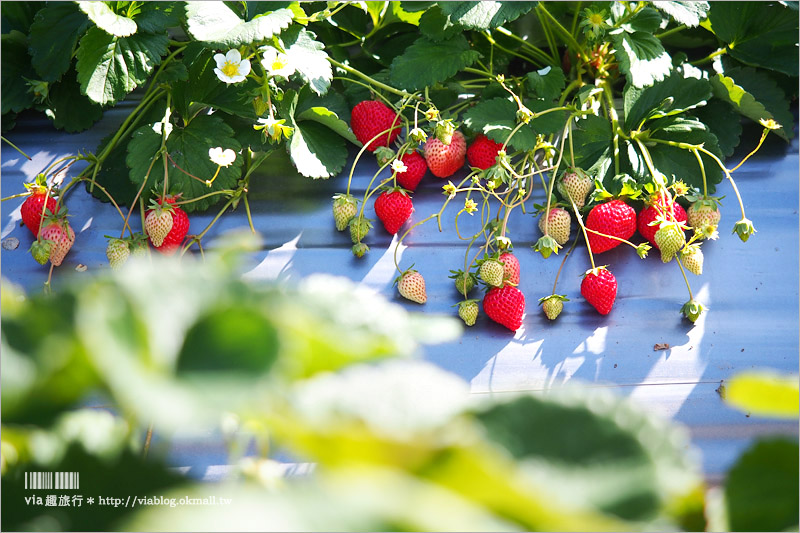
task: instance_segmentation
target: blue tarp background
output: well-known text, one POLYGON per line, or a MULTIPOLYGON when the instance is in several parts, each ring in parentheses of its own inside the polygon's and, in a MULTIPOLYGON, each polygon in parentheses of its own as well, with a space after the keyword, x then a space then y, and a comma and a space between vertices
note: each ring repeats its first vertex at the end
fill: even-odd
MULTIPOLYGON (((642 405, 650 411, 686 424, 702 454, 703 467, 710 480, 718 479, 755 437, 777 433, 797 436, 797 423, 747 416, 725 405, 716 391, 721 382, 746 369, 767 368, 798 376, 798 142, 786 143, 774 137, 735 174, 748 213, 759 232, 744 244, 730 230, 740 214, 729 182, 720 184, 717 195, 725 195, 719 240, 704 245, 705 274, 690 278, 696 297, 710 310, 693 325, 680 317, 679 308, 689 298, 676 263, 662 264, 657 253, 641 261, 629 247, 621 246, 597 257, 598 264, 607 264, 619 281, 618 299, 611 314, 601 318, 579 295, 580 275, 590 266, 584 245, 580 245, 566 263, 556 291, 572 298, 556 323, 547 321, 536 302, 550 292, 562 256, 544 259, 529 248, 540 236, 535 217, 515 212, 508 229, 522 267, 521 287, 528 303, 523 328, 514 335, 483 317, 456 342, 428 348, 422 356, 470 383, 473 394, 500 394, 524 390, 544 390, 568 382, 581 382, 588 387, 608 387, 642 405), (656 343, 670 344, 668 350, 654 351, 656 343)), ((451 269, 463 268, 465 244, 458 240, 451 222, 461 203, 453 201, 443 217, 444 233, 439 233, 434 220, 412 231, 399 255, 402 269, 414 264, 425 276, 429 299, 424 308, 401 299, 391 285, 397 275, 392 259, 394 243, 378 224, 366 240, 372 250, 362 261, 351 256, 349 234, 335 232, 330 211, 330 196, 345 189, 347 174, 325 181, 314 181, 295 175, 285 159, 275 155, 251 181, 250 199, 256 229, 264 236, 265 248, 252 256, 246 278, 292 282, 314 272, 335 273, 357 281, 414 311, 454 314, 459 298, 448 276, 451 269)), ((23 185, 57 158, 83 150, 95 150, 99 140, 116 129, 136 102, 127 102, 109 111, 91 131, 72 135, 54 130, 43 116, 23 115, 8 137, 33 158, 29 162, 7 145, 2 145, 2 196, 23 192, 23 185)), ((66 200, 78 239, 54 278, 55 291, 65 275, 88 275, 107 266, 104 235, 119 235, 121 220, 112 206, 94 199, 80 187, 66 200), (84 273, 74 271, 79 263, 89 267, 84 273)), ((20 225, 20 199, 2 203, 2 239, 19 238, 19 248, 2 251, 2 275, 30 291, 40 291, 48 271, 30 257, 31 232, 20 225)), ((217 435, 179 435, 169 452, 172 463, 208 480, 224 475, 226 458, 222 441, 217 435)), ((438 211, 444 199, 440 189, 444 182, 428 173, 414 196, 412 223, 438 211)), ((248 226, 242 205, 236 213, 224 215, 203 241, 208 249, 228 230, 248 226)), ((354 194, 359 196, 377 168, 371 156, 362 159, 354 178, 354 194)), ((733 161, 737 162, 756 144, 760 130, 748 130, 733 161)), ((192 215, 190 233, 202 231, 220 206, 202 215, 192 215)), ((462 234, 471 234, 478 221, 461 216, 462 234)), ((533 200, 540 203, 545 196, 539 187, 533 200)), ((374 218, 370 200, 366 214, 374 218)))

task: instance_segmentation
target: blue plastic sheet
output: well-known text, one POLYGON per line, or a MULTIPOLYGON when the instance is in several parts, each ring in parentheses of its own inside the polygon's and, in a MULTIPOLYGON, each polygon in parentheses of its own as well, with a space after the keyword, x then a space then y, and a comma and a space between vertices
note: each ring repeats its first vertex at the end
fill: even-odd
MULTIPOLYGON (((748 213, 759 231, 745 244, 729 231, 740 215, 730 183, 721 183, 717 194, 725 195, 719 239, 704 245, 705 273, 689 279, 697 299, 710 309, 693 325, 681 317, 678 310, 689 297, 676 263, 662 264, 657 253, 642 261, 625 245, 597 257, 598 264, 609 265, 620 283, 616 304, 609 316, 600 316, 579 296, 580 275, 590 267, 584 245, 579 245, 564 267, 556 291, 572 298, 555 324, 546 320, 536 302, 550 293, 563 253, 545 260, 529 248, 540 237, 536 217, 515 212, 508 227, 522 270, 520 287, 528 302, 523 327, 515 334, 483 317, 456 342, 427 348, 423 357, 469 381, 473 394, 505 394, 517 391, 543 391, 567 382, 580 382, 589 387, 609 387, 657 414, 686 424, 702 456, 703 468, 710 479, 719 479, 754 438, 774 434, 798 435, 797 423, 749 416, 724 404, 716 389, 737 372, 765 367, 797 376, 798 367, 798 142, 771 141, 735 174, 748 213), (668 344, 667 350, 654 350, 656 344, 668 344)), ((434 220, 413 230, 398 253, 401 269, 413 264, 426 277, 428 300, 424 307, 402 300, 391 285, 398 274, 393 263, 394 241, 378 223, 366 240, 372 251, 360 261, 351 256, 349 234, 334 231, 329 198, 346 187, 347 174, 323 182, 292 175, 281 158, 266 163, 267 172, 252 178, 250 200, 255 227, 264 236, 265 248, 252 255, 246 278, 292 282, 313 273, 324 272, 350 277, 413 311, 454 314, 459 297, 448 278, 449 270, 463 268, 465 244, 454 234, 452 219, 461 207, 454 202, 445 212, 441 234, 434 220)), ((9 138, 34 159, 29 162, 8 146, 2 146, 2 196, 23 192, 23 184, 57 158, 86 149, 94 150, 102 137, 115 130, 135 102, 113 108, 93 130, 74 135, 54 131, 45 118, 22 116, 9 138)), ((104 235, 120 234, 121 221, 113 206, 91 198, 81 187, 67 199, 77 242, 53 278, 55 291, 64 275, 87 275, 106 267, 104 235), (87 272, 75 273, 77 265, 87 265, 87 272)), ((40 290, 48 269, 36 264, 27 252, 33 237, 19 222, 20 198, 2 204, 2 239, 18 238, 19 248, 2 252, 2 275, 32 291, 40 290)), ((191 474, 209 479, 224 475, 225 454, 217 435, 179 437, 170 453, 173 464, 190 467, 191 474)), ((414 196, 413 223, 439 210, 444 198, 440 187, 446 182, 428 174, 414 196)), ((212 248, 225 231, 248 226, 243 207, 222 217, 204 238, 205 247, 212 248)), ((359 196, 377 168, 371 155, 356 167, 352 192, 359 196)), ((203 230, 217 212, 214 207, 205 214, 191 216, 190 234, 203 230)), ((759 132, 749 132, 732 161, 737 161, 754 146, 759 132)), ((462 214, 459 223, 463 234, 471 234, 479 221, 462 214)), ((539 186, 533 199, 540 204, 545 196, 539 186)), ((373 219, 371 200, 365 211, 373 219)))

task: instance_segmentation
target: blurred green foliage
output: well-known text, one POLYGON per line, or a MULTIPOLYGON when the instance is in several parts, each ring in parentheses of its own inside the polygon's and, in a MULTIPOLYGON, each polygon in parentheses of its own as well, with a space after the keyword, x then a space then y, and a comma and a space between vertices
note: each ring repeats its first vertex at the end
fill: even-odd
MULTIPOLYGON (((55 294, 27 296, 4 281, 2 296, 2 530, 192 530, 197 531, 436 530, 637 530, 704 529, 704 487, 684 429, 654 418, 605 390, 570 387, 551 392, 473 397, 464 381, 414 357, 422 344, 454 339, 460 329, 451 319, 426 316, 424 320, 345 280, 326 276, 309 278, 291 288, 240 281, 233 256, 224 254, 204 261, 132 261, 121 271, 74 279, 55 294), (23 477, 25 471, 81 471, 81 489, 105 496, 226 497, 230 505, 126 508, 24 506, 23 477), (143 458, 144 432, 151 422, 157 434, 170 435, 183 430, 220 431, 230 444, 233 469, 222 484, 197 483, 176 473, 155 450, 143 458), (316 466, 312 475, 292 477, 269 454, 279 447, 316 466), (241 458, 247 439, 256 437, 260 456, 241 458)), ((734 503, 744 498, 740 478, 750 481, 776 454, 758 453, 735 470, 727 496, 734 503)), ((731 526, 755 524, 731 515, 731 526)), ((792 506, 775 504, 784 513, 792 506)))

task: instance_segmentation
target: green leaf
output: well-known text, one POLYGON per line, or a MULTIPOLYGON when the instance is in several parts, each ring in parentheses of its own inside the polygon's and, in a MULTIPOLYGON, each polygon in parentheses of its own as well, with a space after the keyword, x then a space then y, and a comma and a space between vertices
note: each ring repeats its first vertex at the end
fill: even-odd
POLYGON ((327 127, 312 121, 294 122, 295 130, 289 142, 288 148, 292 161, 300 173, 306 177, 327 179, 336 175, 343 169, 347 158, 347 151, 344 139, 327 127))
POLYGON ((257 16, 249 21, 244 21, 223 2, 214 1, 204 2, 186 2, 187 31, 196 39, 221 48, 232 48, 244 45, 253 44, 269 39, 289 26, 293 19, 293 12, 289 9, 279 9, 270 13, 257 16))
POLYGON ((163 68, 159 76, 158 81, 161 83, 170 83, 180 81, 188 81, 188 70, 183 62, 179 60, 173 60, 163 68))
POLYGON ((621 26, 631 33, 639 31, 653 34, 659 27, 662 21, 662 17, 657 10, 650 7, 645 7, 637 12, 627 23, 621 26))
POLYGON ((629 82, 636 87, 642 87, 663 80, 672 68, 672 59, 662 46, 661 42, 650 33, 638 31, 629 33, 621 29, 612 33, 611 37, 621 72, 625 74, 629 82))
POLYGON ((537 6, 538 2, 516 1, 472 1, 468 2, 440 2, 439 5, 445 15, 449 16, 450 20, 465 28, 481 31, 493 29, 506 23, 515 20, 537 6))
POLYGON ((784 127, 775 133, 787 140, 793 136, 793 116, 790 110, 789 103, 780 87, 766 73, 757 71, 751 68, 735 68, 728 71, 724 74, 719 73, 711 78, 711 82, 715 96, 730 103, 738 113, 756 122, 763 118, 768 119, 774 119, 784 127))
POLYGON ((30 29, 30 43, 29 48, 32 58, 31 62, 41 80, 49 82, 57 80, 70 66, 73 52, 81 35, 90 25, 88 17, 73 2, 54 2, 39 11, 30 29))
POLYGON ((726 384, 726 402, 743 411, 759 416, 796 419, 800 411, 798 407, 800 400, 800 388, 795 377, 782 375, 772 371, 750 371, 737 374, 726 384))
POLYGON ((402 7, 402 2, 390 2, 390 9, 389 13, 398 20, 405 23, 418 26, 424 13, 418 12, 413 13, 406 10, 402 7))
POLYGON ((730 2, 713 2, 708 17, 708 24, 715 35, 728 45, 727 50, 731 56, 746 64, 776 70, 792 76, 798 76, 798 18, 796 10, 776 3, 730 2))
POLYGON ((605 118, 594 115, 589 115, 576 121, 573 127, 573 146, 580 147, 575 154, 575 165, 588 171, 596 166, 598 162, 608 157, 611 152, 613 139, 610 122, 605 118))
POLYGON ((738 462, 729 472, 725 485, 725 498, 730 531, 780 531, 796 529, 798 518, 798 445, 796 440, 773 439, 758 441, 740 457, 738 462))
POLYGON ((27 35, 37 12, 43 8, 44 3, 36 1, 9 1, 0 3, 0 18, 1 34, 7 34, 15 30, 27 35))
POLYGON ((709 4, 705 1, 696 1, 692 0, 686 1, 676 0, 678 1, 656 1, 652 2, 653 6, 671 16, 676 22, 691 27, 695 27, 699 25, 702 20, 706 18, 707 13, 709 9, 709 4))
POLYGON ((629 520, 647 520, 656 517, 662 505, 676 496, 688 494, 700 481, 698 467, 687 456, 688 436, 684 431, 634 407, 629 403, 606 392, 600 393, 573 390, 545 396, 534 394, 498 397, 477 409, 475 415, 484 428, 486 437, 501 446, 523 465, 523 470, 547 487, 554 501, 584 501, 605 512, 629 520))
POLYGON ((144 2, 139 11, 133 15, 133 19, 136 23, 140 31, 152 33, 163 33, 167 28, 178 26, 182 12, 182 7, 179 7, 179 2, 144 2))
MULTIPOLYGON (((703 190, 702 176, 700 172, 697 160, 691 152, 677 147, 660 144, 649 145, 645 143, 650 151, 655 167, 669 178, 674 175, 675 179, 682 180, 689 185, 703 190)), ((673 124, 673 127, 661 129, 652 133, 652 137, 665 140, 696 145, 703 144, 705 148, 721 159, 722 155, 717 139, 707 128, 704 124, 698 121, 681 119, 680 124, 673 124)), ((701 154, 706 174, 709 194, 715 191, 715 185, 721 182, 724 176, 717 163, 707 155, 701 154)), ((650 182, 651 176, 641 160, 637 169, 641 181, 650 182)), ((659 120, 674 121, 673 117, 659 120)))
POLYGON ((210 310, 196 321, 186 333, 185 340, 178 356, 176 371, 180 374, 211 375, 252 379, 259 379, 272 368, 278 357, 278 333, 272 322, 263 310, 249 302, 242 305, 220 306, 210 310))
POLYGON ((332 68, 328 60, 328 56, 324 49, 325 45, 315 39, 315 34, 299 26, 295 26, 282 33, 281 37, 282 45, 292 65, 294 65, 297 72, 316 94, 321 95, 327 92, 333 76, 332 68))
POLYGON ((346 122, 340 119, 336 113, 324 107, 311 107, 296 116, 297 122, 308 121, 316 122, 327 127, 355 145, 359 144, 346 122))
POLYGON ((50 86, 49 93, 49 101, 50 105, 48 115, 52 118, 54 127, 71 133, 86 130, 102 117, 103 111, 101 106, 93 102, 86 96, 81 94, 75 70, 71 68, 59 81, 50 86))
POLYGON ((533 92, 538 97, 548 101, 556 100, 561 95, 561 91, 564 89, 566 80, 563 71, 560 67, 554 67, 548 66, 537 71, 532 71, 528 73, 526 77, 529 90, 533 92))
POLYGON ((739 144, 742 131, 741 117, 730 103, 720 98, 712 98, 706 105, 693 110, 691 113, 700 119, 718 139, 721 151, 726 158, 732 156, 735 149, 739 144))
MULTIPOLYGON (((212 185, 208 186, 204 183, 187 175, 183 171, 204 180, 210 180, 215 174, 218 166, 209 159, 208 151, 215 146, 233 150, 238 153, 242 147, 234 138, 234 132, 220 117, 212 115, 200 115, 192 120, 184 129, 175 125, 167 139, 166 148, 172 160, 168 162, 170 190, 174 188, 183 193, 183 199, 194 199, 218 190, 234 188, 241 175, 242 157, 238 154, 235 161, 228 167, 222 167, 212 185)), ((153 157, 157 154, 161 144, 161 134, 154 131, 153 124, 139 127, 134 133, 128 147, 127 165, 130 169, 130 179, 136 186, 141 186, 153 157)), ((163 180, 163 156, 159 156, 149 177, 144 196, 146 201, 149 197, 149 191, 156 182, 163 180)), ((216 195, 212 197, 183 205, 183 209, 188 212, 205 210, 222 199, 223 195, 216 195)))
POLYGON ((159 64, 162 56, 166 54, 169 38, 165 35, 137 34, 130 37, 119 38, 108 34, 98 28, 91 28, 81 39, 77 54, 77 69, 82 93, 101 105, 113 104, 122 99, 131 91, 145 82, 155 66, 159 64))
MULTIPOLYGON (((516 113, 518 108, 515 103, 506 98, 496 98, 489 100, 483 100, 473 107, 469 108, 463 115, 464 125, 473 130, 484 134, 489 138, 499 143, 504 143, 517 124, 516 113)), ((533 149, 536 143, 536 134, 529 124, 521 128, 511 139, 509 143, 515 150, 529 151, 533 149)))
POLYGON ((419 31, 426 37, 433 41, 440 41, 449 39, 463 30, 460 26, 451 22, 448 16, 445 15, 440 7, 436 5, 421 14, 419 25, 419 31))
POLYGON ((624 102, 624 125, 627 130, 631 131, 638 128, 641 122, 651 118, 657 118, 682 113, 693 108, 704 105, 711 96, 711 87, 708 80, 686 76, 679 71, 675 71, 660 83, 647 87, 639 88, 631 84, 626 86, 623 94, 624 102))
POLYGON ((400 56, 396 57, 390 66, 390 80, 393 85, 403 89, 412 90, 420 89, 448 79, 464 68, 473 64, 479 57, 479 53, 470 49, 469 44, 463 33, 444 41, 434 42, 424 37, 419 39, 400 56))
POLYGON ((114 36, 121 37, 127 37, 137 32, 137 24, 130 18, 115 13, 106 2, 100 1, 79 1, 78 6, 89 18, 97 27, 114 36))
POLYGON ((2 58, 0 66, 0 81, 2 96, 1 103, 2 115, 10 111, 19 112, 33 105, 33 94, 28 91, 28 86, 24 78, 35 79, 35 76, 27 53, 28 43, 26 36, 15 30, 8 34, 3 34, 0 38, 2 42, 1 50, 2 58))

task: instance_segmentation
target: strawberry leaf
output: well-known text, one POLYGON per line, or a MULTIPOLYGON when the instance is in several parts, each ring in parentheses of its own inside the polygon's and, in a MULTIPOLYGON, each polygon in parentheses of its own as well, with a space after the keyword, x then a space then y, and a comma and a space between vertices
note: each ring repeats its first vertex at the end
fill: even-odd
POLYGON ((678 114, 696 107, 704 105, 711 96, 711 86, 707 80, 687 76, 679 71, 675 71, 661 82, 651 86, 640 88, 632 84, 627 85, 623 93, 624 103, 624 126, 629 131, 637 129, 642 122, 651 119, 678 114))
POLYGON ((15 30, 7 34, 2 34, 2 44, 0 48, 2 52, 0 81, 2 96, 1 105, 4 116, 8 111, 18 112, 33 106, 33 94, 28 91, 28 87, 24 77, 30 79, 35 77, 27 52, 27 37, 15 30))
POLYGON ((83 11, 96 26, 109 34, 119 37, 127 37, 137 32, 137 25, 132 18, 116 14, 106 2, 98 1, 79 1, 78 5, 81 11, 83 11))
POLYGON ((660 41, 650 33, 642 31, 628 32, 621 28, 611 33, 611 37, 620 69, 626 76, 629 82, 635 87, 643 87, 662 80, 668 75, 672 68, 672 61, 670 56, 663 47, 660 41))
POLYGON ((750 2, 715 2, 708 14, 708 20, 702 25, 715 34, 719 39, 728 44, 727 51, 734 58, 746 64, 776 70, 791 76, 798 76, 798 18, 796 9, 774 3, 763 4, 750 2))
POLYGON ((316 94, 321 95, 327 92, 333 76, 332 68, 328 60, 328 56, 324 49, 324 45, 315 39, 315 34, 299 26, 295 26, 281 34, 282 44, 291 63, 295 67, 298 74, 316 94))
POLYGON ((689 1, 656 1, 652 2, 654 7, 671 16, 676 22, 691 27, 695 27, 699 25, 702 20, 706 18, 707 13, 709 9, 709 3, 705 1, 698 1, 693 0, 689 1))
POLYGON ((390 82, 397 87, 409 90, 417 90, 448 79, 462 69, 471 65, 477 60, 480 54, 474 50, 470 50, 470 46, 466 38, 462 33, 449 39, 439 42, 435 42, 425 37, 420 38, 401 55, 394 59, 390 67, 390 82))
POLYGON ((27 35, 37 13, 43 8, 44 4, 39 2, 25 1, 5 2, 0 11, 0 33, 7 34, 15 30, 27 35))
POLYGON ((456 2, 440 2, 439 5, 443 13, 449 17, 450 21, 459 25, 464 28, 481 31, 495 28, 518 18, 537 6, 538 2, 514 1, 487 1, 456 2))
POLYGON ((47 114, 53 121, 54 127, 70 132, 76 132, 86 130, 102 117, 103 111, 101 106, 93 102, 86 96, 81 94, 75 70, 71 69, 57 82, 50 86, 49 93, 49 101, 50 105, 47 114))
POLYGON ((768 119, 773 118, 784 127, 774 132, 787 140, 793 136, 793 118, 787 98, 776 82, 766 74, 751 68, 736 68, 727 70, 724 74, 719 73, 710 79, 715 96, 730 103, 740 114, 756 122, 763 118, 768 119))
POLYGON ((219 48, 231 48, 261 42, 271 38, 289 26, 294 18, 291 9, 278 9, 270 13, 256 15, 252 20, 244 21, 225 2, 211 1, 186 2, 187 30, 197 40, 219 48))
POLYGON ((565 86, 566 82, 563 70, 559 67, 554 67, 548 66, 537 71, 532 71, 528 73, 526 77, 528 89, 538 97, 548 101, 556 100, 560 95, 565 86))
POLYGON ((29 48, 32 58, 31 63, 42 81, 52 82, 60 78, 68 69, 71 63, 72 55, 79 38, 90 25, 89 20, 85 14, 72 2, 56 2, 48 5, 39 11, 30 29, 30 43, 29 48))
POLYGON ((685 452, 689 436, 680 428, 667 426, 649 413, 603 391, 572 391, 544 396, 532 394, 496 398, 479 406, 475 414, 489 440, 499 446, 525 466, 526 470, 555 492, 553 500, 573 501, 577 498, 592 507, 624 519, 645 520, 655 515, 669 496, 688 494, 700 480, 698 466, 685 452), (590 440, 573 438, 575 426, 596 437, 590 440), (547 434, 546 440, 535 436, 547 434), (643 433, 653 438, 641 439, 643 433), (613 477, 606 474, 611 471, 615 473, 613 477))
MULTIPOLYGON (((166 148, 172 161, 168 160, 168 169, 169 189, 183 192, 183 199, 194 199, 218 190, 235 188, 237 180, 241 177, 242 158, 239 154, 230 166, 220 168, 219 173, 211 186, 207 186, 202 180, 209 180, 216 174, 217 166, 210 159, 208 153, 209 148, 220 147, 238 152, 242 147, 234 138, 234 132, 220 117, 212 115, 201 115, 193 119, 185 128, 174 126, 166 141, 166 148), (187 175, 187 173, 199 178, 199 180, 187 175)), ((130 169, 129 177, 136 186, 140 186, 144 180, 153 157, 157 154, 161 144, 161 134, 155 131, 152 123, 136 129, 128 146, 127 164, 130 169)), ((159 155, 150 174, 143 193, 144 201, 148 203, 150 190, 157 181, 163 180, 163 156, 159 155)), ((183 209, 188 212, 205 210, 222 199, 223 195, 216 195, 205 199, 183 205, 183 209)))
POLYGON ((798 441, 781 438, 772 438, 758 441, 745 452, 729 472, 725 487, 725 495, 728 524, 732 531, 782 531, 793 527, 797 523, 798 509, 798 441))
POLYGON ((97 103, 104 105, 116 103, 137 87, 145 82, 155 66, 159 64, 162 56, 167 53, 168 36, 142 33, 126 37, 115 37, 96 27, 91 29, 82 37, 77 53, 77 63, 78 79, 81 84, 81 92, 97 103))
POLYGON ((726 158, 731 156, 736 148, 739 144, 741 135, 743 130, 741 122, 741 118, 732 105, 726 101, 718 98, 712 98, 707 105, 693 110, 692 114, 700 119, 718 139, 721 151, 726 158))

